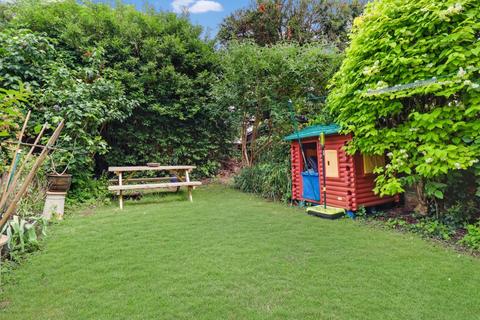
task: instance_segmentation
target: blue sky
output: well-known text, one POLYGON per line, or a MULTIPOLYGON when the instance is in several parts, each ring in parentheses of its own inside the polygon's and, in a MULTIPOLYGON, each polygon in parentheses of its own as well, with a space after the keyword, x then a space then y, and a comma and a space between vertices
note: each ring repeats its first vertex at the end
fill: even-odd
MULTIPOLYGON (((182 8, 187 8, 190 13, 190 18, 193 23, 202 25, 206 29, 210 29, 210 36, 214 36, 218 30, 218 26, 225 16, 226 16, 237 9, 248 6, 251 0, 123 0, 124 3, 135 5, 140 10, 144 8, 146 3, 154 6, 155 10, 181 12, 182 8)), ((103 0, 103 2, 111 2, 107 1, 103 0)))

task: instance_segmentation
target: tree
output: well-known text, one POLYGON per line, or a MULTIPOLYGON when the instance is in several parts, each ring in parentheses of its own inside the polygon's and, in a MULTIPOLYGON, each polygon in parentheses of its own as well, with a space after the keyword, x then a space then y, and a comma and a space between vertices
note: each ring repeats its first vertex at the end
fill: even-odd
POLYGON ((343 49, 348 41, 348 32, 354 18, 361 14, 363 7, 362 1, 314 0, 259 0, 253 2, 249 8, 239 10, 226 17, 221 25, 218 37, 220 43, 225 44, 232 40, 239 40, 250 39, 261 45, 268 45, 283 41, 294 41, 302 44, 314 41, 333 43, 343 49))
MULTIPOLYGON (((359 151, 368 154, 387 154, 390 160, 386 168, 376 170, 378 174, 376 191, 384 196, 404 192, 406 186, 416 183, 420 199, 432 199, 438 209, 438 201, 446 197, 453 199, 459 194, 472 196, 467 177, 480 176, 480 85, 479 80, 480 52, 480 24, 478 20, 480 9, 477 0, 449 1, 409 0, 377 0, 367 6, 365 14, 355 20, 351 44, 346 53, 346 58, 332 82, 332 91, 328 99, 329 106, 346 132, 353 132, 354 139, 348 148, 350 154, 359 151), (459 189, 453 193, 444 194, 454 179, 459 189)), ((428 206, 424 203, 424 213, 428 206)))
MULTIPOLYGON (((102 152, 95 152, 98 172, 110 165, 136 165, 151 162, 191 164, 199 166, 199 172, 203 175, 210 175, 218 169, 220 161, 228 154, 230 138, 226 113, 211 103, 210 90, 219 66, 212 42, 206 42, 201 39, 201 28, 193 25, 184 17, 179 17, 172 13, 159 13, 147 8, 143 13, 133 7, 119 3, 113 8, 106 4, 86 2, 79 3, 73 0, 50 2, 32 0, 9 5, 6 12, 0 16, 6 17, 6 25, 12 29, 28 28, 31 34, 48 38, 56 53, 55 60, 64 63, 39 76, 43 94, 39 104, 51 115, 58 114, 56 107, 70 105, 67 124, 77 120, 77 128, 93 129, 93 120, 96 125, 95 141, 88 147, 101 147, 102 152)), ((34 68, 33 73, 51 69, 34 68)), ((92 169, 91 162, 82 172, 92 169)), ((21 68, 29 68, 25 62, 21 68)), ((93 154, 88 153, 91 161, 93 154)))
POLYGON ((321 46, 301 46, 297 44, 282 44, 266 47, 262 47, 247 41, 246 43, 232 43, 221 54, 222 74, 212 90, 217 103, 231 112, 237 125, 241 139, 242 162, 244 166, 250 166, 256 163, 262 153, 271 152, 273 147, 279 144, 283 136, 292 130, 292 125, 287 103, 291 98, 295 103, 297 115, 317 117, 324 112, 322 101, 309 99, 309 97, 325 96, 327 81, 337 68, 339 61, 339 55, 333 48, 321 46))
POLYGON ((52 40, 44 36, 35 34, 31 30, 23 29, 5 29, 0 34, 0 63, 2 67, 0 74, 0 85, 13 89, 24 86, 28 87, 31 92, 28 108, 33 110, 33 120, 28 128, 39 127, 46 122, 55 127, 61 117, 67 120, 60 140, 62 145, 70 150, 65 156, 70 172, 75 174, 76 180, 89 179, 93 165, 93 156, 97 154, 104 154, 107 150, 107 145, 99 132, 105 124, 114 121, 121 121, 129 115, 136 102, 127 100, 123 86, 117 81, 106 79, 104 72, 99 66, 103 63, 103 52, 94 51, 89 55, 82 58, 81 63, 71 64, 72 57, 69 53, 57 51, 52 40))

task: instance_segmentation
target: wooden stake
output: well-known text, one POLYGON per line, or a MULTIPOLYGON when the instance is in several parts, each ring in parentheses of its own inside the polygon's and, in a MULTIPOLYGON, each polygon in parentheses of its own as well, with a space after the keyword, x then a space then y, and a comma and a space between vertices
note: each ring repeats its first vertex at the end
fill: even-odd
POLYGON ((41 166, 49 152, 49 147, 53 146, 57 140, 63 128, 64 124, 64 120, 62 120, 47 143, 45 148, 44 148, 39 156, 36 160, 31 170, 25 179, 20 189, 12 201, 3 215, 0 221, 0 230, 1 230, 15 210, 17 204, 27 190, 27 189, 37 172, 40 166, 41 166))
POLYGON ((31 115, 31 111, 28 111, 21 130, 18 136, 17 137, 18 141, 17 145, 8 173, 6 183, 4 183, 3 187, 2 185, 3 189, 1 200, 2 199, 4 198, 8 188, 8 185, 12 178, 14 173, 13 172, 15 165, 16 160, 19 155, 21 151, 21 145, 26 128, 31 115))
MULTIPOLYGON (((119 192, 119 200, 120 210, 123 210, 123 192, 121 189, 119 192)), ((118 173, 119 177, 119 186, 122 186, 123 184, 122 178, 123 178, 122 172, 120 172, 118 173)))
MULTIPOLYGON (((193 202, 192 189, 192 188, 190 185, 188 188, 188 198, 190 202, 193 202)), ((185 174, 186 182, 190 182, 189 171, 187 170, 186 169, 185 174)))
MULTIPOLYGON (((3 209, 8 199, 10 191, 14 191, 19 178, 20 178, 26 165, 28 161, 32 155, 35 148, 33 145, 23 161, 22 164, 17 172, 14 176, 13 180, 12 181, 9 185, 7 185, 6 191, 3 196, 0 200, 0 211, 3 209)), ((41 137, 42 139, 43 134, 47 127, 47 123, 45 123, 35 141, 34 145, 37 145, 40 141, 41 137)))

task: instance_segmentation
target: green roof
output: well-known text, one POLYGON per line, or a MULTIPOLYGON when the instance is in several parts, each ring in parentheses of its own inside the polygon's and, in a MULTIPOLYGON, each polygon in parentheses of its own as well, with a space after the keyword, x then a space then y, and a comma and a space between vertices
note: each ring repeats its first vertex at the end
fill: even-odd
POLYGON ((318 137, 323 133, 326 135, 338 134, 340 132, 341 128, 339 125, 335 124, 331 124, 329 125, 318 125, 307 127, 301 130, 297 133, 293 133, 289 135, 284 138, 285 141, 290 141, 294 140, 307 138, 312 137, 318 137))

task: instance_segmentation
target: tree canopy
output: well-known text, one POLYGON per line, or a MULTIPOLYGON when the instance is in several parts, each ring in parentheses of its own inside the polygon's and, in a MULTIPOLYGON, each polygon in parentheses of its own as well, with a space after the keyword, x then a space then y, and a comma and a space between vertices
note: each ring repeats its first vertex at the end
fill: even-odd
POLYGON ((354 18, 361 14, 363 7, 363 1, 357 0, 350 1, 340 0, 258 0, 252 2, 250 7, 238 10, 233 13, 224 20, 220 27, 218 38, 221 43, 225 44, 232 40, 251 40, 260 45, 268 45, 283 41, 294 41, 301 44, 312 42, 320 42, 334 44, 343 49, 348 41, 348 34, 354 18))
POLYGON ((140 164, 150 162, 196 164, 202 174, 210 174, 219 167, 219 161, 228 153, 227 142, 231 141, 225 117, 229 113, 223 112, 211 104, 210 91, 218 65, 212 42, 205 42, 201 37, 201 27, 193 26, 185 17, 150 10, 138 11, 133 7, 119 3, 113 9, 110 5, 68 0, 59 2, 27 1, 2 6, 0 17, 5 28, 0 34, 2 48, 0 52, 2 85, 15 89, 19 80, 32 90, 32 104, 39 124, 45 120, 52 122, 59 117, 66 117, 66 127, 62 140, 82 151, 75 158, 79 161, 75 177, 79 176, 93 168, 94 162, 101 169, 109 165, 140 164))
POLYGON ((239 135, 242 139, 242 157, 244 165, 250 166, 255 163, 260 153, 272 152, 272 146, 277 145, 284 135, 290 132, 293 128, 287 101, 292 100, 296 107, 296 113, 307 118, 319 118, 323 115, 327 116, 322 97, 326 96, 326 88, 328 81, 338 67, 340 56, 334 47, 313 45, 302 46, 292 43, 263 47, 251 42, 238 43, 232 42, 227 49, 221 52, 222 73, 213 90, 217 105, 230 109, 234 122, 234 127, 240 129, 239 135), (249 144, 247 149, 247 139, 249 144))
MULTIPOLYGON (((403 191, 406 185, 416 182, 425 183, 427 194, 437 198, 443 198, 447 180, 464 173, 471 177, 473 173, 480 174, 480 84, 479 77, 480 55, 480 7, 477 0, 434 1, 424 0, 377 0, 367 5, 364 15, 355 20, 350 46, 346 51, 346 58, 332 82, 332 91, 327 100, 331 109, 336 115, 345 132, 354 132, 354 139, 348 148, 351 153, 358 151, 369 154, 387 154, 390 160, 385 169, 378 169, 377 190, 380 194, 395 194, 403 191)), ((467 185, 468 178, 460 184, 467 185)))

